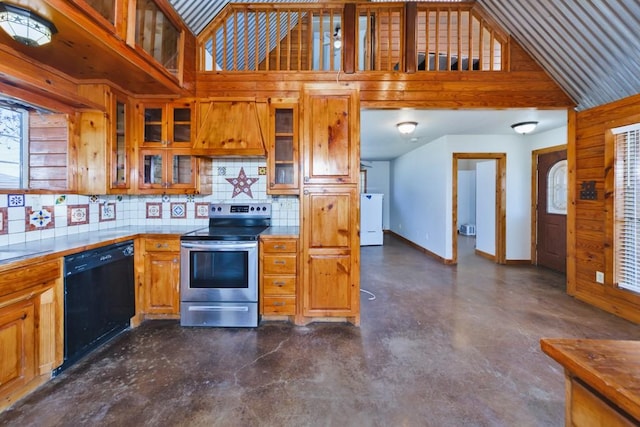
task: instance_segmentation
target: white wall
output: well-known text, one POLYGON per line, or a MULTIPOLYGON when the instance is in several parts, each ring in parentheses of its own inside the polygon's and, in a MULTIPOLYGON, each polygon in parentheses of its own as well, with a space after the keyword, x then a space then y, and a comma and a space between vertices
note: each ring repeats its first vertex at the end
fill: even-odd
POLYGON ((475 170, 458 170, 458 201, 457 220, 458 226, 465 224, 476 224, 476 174, 475 170))
POLYGON ((535 135, 449 135, 424 145, 392 161, 391 165, 390 230, 445 259, 452 259, 452 153, 507 153, 506 177, 506 260, 530 260, 530 233, 531 155, 532 147, 538 148, 566 144, 566 128, 535 135))
POLYGON ((495 244, 496 229, 495 227, 496 215, 495 207, 496 199, 496 160, 489 160, 485 161, 479 161, 476 165, 476 235, 476 249, 490 255, 496 255, 495 244))
POLYGON ((451 229, 451 213, 452 206, 450 193, 451 181, 451 160, 447 147, 447 137, 444 137, 419 147, 409 153, 399 157, 392 161, 391 172, 391 193, 390 208, 391 216, 390 229, 396 233, 436 254, 446 258, 451 258, 451 236, 447 235, 447 221, 449 225, 449 234, 451 229))
POLYGON ((390 213, 390 167, 391 163, 388 161, 363 161, 362 163, 370 167, 362 168, 367 171, 367 193, 379 193, 384 195, 383 202, 383 229, 388 230, 390 227, 389 223, 390 213))

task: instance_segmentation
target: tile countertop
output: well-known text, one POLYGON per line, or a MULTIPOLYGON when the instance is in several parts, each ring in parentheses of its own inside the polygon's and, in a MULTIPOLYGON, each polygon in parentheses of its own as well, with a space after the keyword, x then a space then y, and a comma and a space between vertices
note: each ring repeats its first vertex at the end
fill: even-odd
MULTIPOLYGON (((91 232, 68 235, 4 246, 0 246, 0 267, 16 263, 23 263, 37 257, 59 257, 105 245, 120 242, 138 237, 142 235, 181 235, 204 227, 191 225, 193 226, 132 226, 115 228, 91 232)), ((299 227, 270 227, 261 234, 271 236, 298 237, 299 227)))

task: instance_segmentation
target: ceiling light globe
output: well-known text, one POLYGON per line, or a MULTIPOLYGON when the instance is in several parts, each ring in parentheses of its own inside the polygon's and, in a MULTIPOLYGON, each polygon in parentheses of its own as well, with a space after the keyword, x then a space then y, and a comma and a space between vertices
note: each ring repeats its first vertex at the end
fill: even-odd
POLYGON ((396 124, 396 126, 399 132, 404 135, 408 135, 414 132, 417 126, 417 122, 409 121, 405 122, 403 122, 396 124))
POLYGON ((526 122, 522 122, 514 124, 511 126, 514 131, 522 135, 527 134, 533 131, 536 127, 538 123, 537 121, 528 121, 526 122))

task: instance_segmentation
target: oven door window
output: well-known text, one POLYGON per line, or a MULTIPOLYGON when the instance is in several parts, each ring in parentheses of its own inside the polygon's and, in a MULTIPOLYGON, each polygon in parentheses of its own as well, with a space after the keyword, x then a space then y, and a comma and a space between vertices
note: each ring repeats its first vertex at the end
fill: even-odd
POLYGON ((247 251, 192 251, 190 254, 190 288, 213 289, 247 289, 249 286, 249 261, 248 259, 249 255, 247 251))

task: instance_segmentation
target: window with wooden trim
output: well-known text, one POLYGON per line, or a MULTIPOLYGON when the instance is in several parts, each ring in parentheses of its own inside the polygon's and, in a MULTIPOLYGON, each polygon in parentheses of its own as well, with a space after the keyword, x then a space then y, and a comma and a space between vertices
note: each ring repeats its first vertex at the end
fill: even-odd
POLYGON ((21 189, 27 187, 26 175, 27 162, 23 161, 26 151, 28 143, 28 114, 26 110, 22 108, 0 104, 0 188, 7 189, 21 189))
POLYGON ((618 128, 612 130, 615 138, 615 152, 614 175, 615 179, 614 226, 614 265, 615 283, 620 288, 640 293, 640 123, 618 128))

